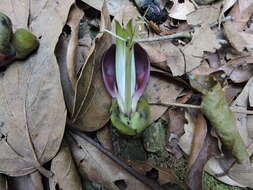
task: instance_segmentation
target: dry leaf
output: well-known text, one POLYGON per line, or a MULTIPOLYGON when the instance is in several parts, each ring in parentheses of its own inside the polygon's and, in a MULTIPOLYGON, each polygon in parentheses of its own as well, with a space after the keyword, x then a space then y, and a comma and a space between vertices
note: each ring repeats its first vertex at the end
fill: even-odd
POLYGON ((178 0, 173 0, 174 3, 172 9, 171 7, 169 16, 175 19, 181 20, 185 20, 187 19, 187 15, 195 10, 195 8, 193 4, 188 0, 186 0, 182 2, 181 2, 178 0))
MULTIPOLYGON (((107 93, 104 86, 101 74, 101 66, 100 62, 102 58, 103 54, 110 46, 112 42, 112 39, 110 35, 105 33, 99 33, 95 40, 94 39, 94 44, 90 51, 90 53, 84 65, 79 78, 76 89, 75 102, 74 113, 72 117, 73 120, 81 130, 88 131, 94 131, 104 126, 107 121, 108 121, 110 116, 109 112, 111 101, 111 97, 107 93)), ((105 3, 101 15, 101 22, 100 31, 103 31, 105 28, 110 30, 111 26, 110 17, 105 3)))
POLYGON ((233 6, 237 1, 238 0, 224 0, 223 5, 223 6, 221 14, 223 17, 223 14, 233 6))
POLYGON ((8 189, 13 190, 43 190, 42 178, 39 172, 35 172, 33 173, 25 176, 17 177, 8 177, 8 189))
MULTIPOLYGON (((129 0, 120 0, 122 1, 114 0, 106 0, 106 1, 108 5, 108 9, 110 14, 114 16, 116 15, 124 4, 129 2, 129 0)), ((103 1, 99 0, 81 0, 90 6, 98 10, 102 10, 103 5, 103 1)))
POLYGON ((190 43, 189 43, 182 49, 185 56, 186 64, 186 72, 189 72, 200 65, 204 55, 204 51, 213 52, 214 52, 221 47, 220 46, 216 38, 214 31, 212 31, 208 26, 206 27, 200 28, 199 30, 194 32, 193 38, 190 43))
MULTIPOLYGON (((38 52, 23 62, 16 63, 9 67, 6 72, 1 74, 0 81, 0 103, 1 133, 4 137, 0 142, 0 149, 4 154, 0 154, 0 169, 2 173, 14 176, 26 175, 39 169, 41 172, 45 171, 40 167, 45 163, 52 159, 58 151, 64 133, 66 113, 60 80, 58 67, 54 53, 55 47, 65 22, 67 18, 70 7, 74 1, 68 1, 66 0, 58 2, 51 0, 33 1, 29 2, 29 7, 21 10, 9 8, 13 6, 23 4, 18 0, 11 1, 0 1, 0 7, 5 9, 5 13, 10 16, 15 26, 22 26, 17 20, 23 20, 24 23, 28 23, 28 27, 34 34, 40 38, 40 46, 38 52), (26 16, 20 17, 24 15, 29 15, 29 10, 31 14, 30 17, 26 16), (44 6, 39 6, 40 3, 44 3, 44 6), (34 10, 35 6, 40 9, 34 10), (38 16, 33 15, 34 11, 38 16), (55 19, 48 19, 49 17, 55 19)), ((23 1, 24 4, 28 4, 28 0, 23 1)))
POLYGON ((247 23, 249 19, 253 12, 253 1, 251 0, 237 0, 237 1, 231 10, 229 14, 229 15, 233 17, 233 23, 237 31, 242 31, 244 30, 247 23))
POLYGON ((112 142, 113 144, 112 138, 109 127, 108 125, 98 131, 97 133, 97 137, 100 143, 106 148, 111 151, 113 151, 113 146, 112 142))
POLYGON ((157 179, 153 179, 158 181, 160 185, 168 184, 174 184, 176 181, 176 179, 174 175, 172 170, 168 168, 164 168, 155 166, 152 165, 147 162, 142 161, 138 161, 126 160, 127 164, 133 168, 134 168, 141 174, 145 176, 156 176, 157 179))
POLYGON ((7 190, 8 189, 7 185, 7 181, 6 176, 5 176, 2 174, 0 174, 0 189, 3 190, 7 190))
POLYGON ((82 190, 82 186, 79 175, 70 151, 69 147, 66 142, 63 141, 60 150, 54 158, 51 163, 51 170, 54 174, 53 177, 49 178, 49 180, 50 190, 57 190, 61 189, 66 190, 82 190))
POLYGON ((70 145, 71 150, 77 166, 79 171, 82 176, 86 177, 92 181, 95 181, 100 184, 107 188, 114 190, 118 190, 119 188, 116 184, 125 184, 126 186, 125 190, 131 190, 135 189, 148 190, 149 188, 127 172, 100 151, 83 139, 78 136, 74 135, 68 138, 70 145))
POLYGON ((205 141, 207 133, 207 126, 206 121, 204 117, 201 113, 199 113, 196 119, 195 124, 194 132, 193 137, 191 151, 188 161, 188 168, 192 168, 193 164, 195 163, 198 158, 200 153, 203 148, 203 146, 205 143, 205 141))
MULTIPOLYGON (((164 78, 161 74, 153 72, 151 75, 150 80, 144 94, 144 96, 148 101, 150 103, 160 103, 158 102, 166 103, 175 102, 177 97, 181 92, 184 89, 178 85, 171 82, 164 76, 164 78)), ((150 105, 151 115, 151 123, 161 117, 167 109, 166 107, 155 105, 150 105)))
POLYGON ((73 5, 71 8, 69 15, 68 20, 66 24, 69 26, 70 26, 71 34, 70 39, 68 45, 66 57, 68 73, 69 78, 71 82, 73 88, 75 88, 76 87, 77 79, 75 71, 76 67, 77 57, 77 52, 78 38, 79 28, 80 22, 84 15, 84 13, 81 9, 76 6, 78 5, 73 5))

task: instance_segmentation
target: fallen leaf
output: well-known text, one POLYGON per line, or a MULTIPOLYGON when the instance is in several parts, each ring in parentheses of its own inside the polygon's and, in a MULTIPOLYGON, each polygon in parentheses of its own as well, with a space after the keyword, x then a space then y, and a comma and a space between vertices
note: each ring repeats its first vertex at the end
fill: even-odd
POLYGON ((195 8, 193 4, 188 0, 186 0, 183 2, 181 2, 177 0, 173 0, 173 6, 170 10, 169 16, 175 19, 181 20, 185 20, 187 19, 187 15, 195 10, 195 8))
POLYGON ((253 68, 253 57, 251 56, 242 56, 231 60, 225 65, 220 67, 218 70, 223 70, 226 74, 232 81, 236 83, 240 83, 248 81, 252 76, 253 68))
POLYGON ((77 52, 78 46, 77 48, 78 42, 78 37, 80 22, 84 15, 84 12, 79 8, 78 8, 76 4, 72 6, 69 14, 68 19, 66 24, 70 27, 71 32, 70 35, 70 39, 68 45, 66 57, 66 61, 69 79, 70 79, 73 88, 75 88, 76 87, 77 79, 76 73, 75 73, 77 58, 77 52))
MULTIPOLYGON (((120 0, 122 1, 114 0, 107 0, 106 3, 107 1, 109 13, 114 16, 118 13, 120 9, 124 4, 129 2, 129 0, 120 0)), ((101 11, 103 6, 103 1, 99 0, 82 0, 83 2, 96 9, 101 11)))
MULTIPOLYGON (((184 89, 172 81, 166 79, 166 76, 163 77, 161 74, 153 72, 151 75, 150 80, 144 94, 144 96, 150 104, 151 103, 157 103, 161 102, 164 103, 168 103, 175 102, 177 97, 181 92, 184 89)), ((167 108, 163 106, 154 105, 150 105, 151 115, 151 123, 156 120, 163 115, 167 108)))
POLYGON ((87 178, 92 181, 96 181, 97 183, 101 184, 105 187, 113 190, 117 190, 120 188, 117 184, 124 184, 125 190, 140 189, 145 190, 149 188, 127 172, 100 151, 83 139, 75 135, 71 135, 73 136, 68 138, 70 143, 70 147, 78 169, 81 175, 87 178))
POLYGON ((0 189, 3 190, 7 190, 7 182, 6 175, 5 177, 2 173, 0 176, 0 189))
POLYGON ((97 137, 100 143, 106 148, 111 151, 113 151, 112 136, 110 132, 109 126, 108 125, 98 131, 97 133, 97 137))
POLYGON ((223 14, 233 6, 237 1, 238 0, 224 0, 223 5, 223 6, 221 14, 223 17, 223 14))
POLYGON ((42 178, 39 172, 35 172, 33 173, 25 176, 17 177, 8 177, 8 189, 13 190, 43 190, 42 178))
POLYGON ((36 54, 35 54, 28 59, 11 65, 0 77, 0 87, 1 91, 0 98, 0 103, 1 133, 4 137, 0 142, 0 149, 4 154, 0 154, 0 168, 1 172, 12 176, 19 176, 32 173, 38 169, 45 174, 45 170, 41 166, 50 160, 54 157, 58 150, 63 137, 65 126, 66 111, 62 91, 58 66, 53 52, 67 18, 70 7, 74 1, 62 1, 60 2, 44 0, 40 1, 21 1, 14 0, 12 1, 0 1, 0 7, 5 9, 5 13, 10 16, 15 26, 20 27, 28 27, 30 31, 40 38, 40 46, 36 54), (24 4, 29 6, 23 9, 12 9, 13 5, 24 4), (21 20, 29 26, 24 25, 16 20, 21 20), (33 12, 36 12, 37 16, 35 18, 33 12), (44 3, 44 6, 39 6, 40 3, 44 3), (41 7, 38 9, 34 10, 35 7, 41 7), (28 19, 29 12, 31 14, 28 19), (55 19, 48 19, 49 17, 55 19))
POLYGON ((190 43, 187 44, 182 50, 185 56, 186 63, 185 67, 186 72, 188 72, 192 70, 200 65, 204 55, 204 51, 213 52, 214 52, 221 47, 220 46, 217 40, 215 33, 208 26, 206 27, 201 28, 193 34, 193 37, 190 43))
MULTIPOLYGON (((109 119, 110 115, 109 113, 111 101, 111 97, 107 93, 104 86, 101 74, 101 66, 100 62, 102 58, 103 53, 109 48, 112 42, 112 39, 110 35, 105 33, 99 33, 95 40, 94 39, 94 44, 90 51, 90 54, 87 59, 84 65, 77 83, 75 98, 74 103, 75 103, 74 112, 72 116, 72 120, 77 124, 78 128, 85 131, 94 131, 104 126, 109 119)), ((105 3, 101 15, 101 26, 100 30, 102 31, 106 28, 110 30, 111 26, 111 22, 109 14, 105 3)))
POLYGON ((53 159, 51 163, 51 170, 54 174, 53 177, 49 178, 49 182, 50 190, 57 190, 61 189, 66 190, 82 190, 82 186, 79 175, 70 151, 69 147, 65 141, 63 141, 60 150, 57 154, 53 159))
POLYGON ((238 163, 242 163, 248 160, 249 156, 247 151, 246 146, 240 134, 236 125, 236 120, 225 99, 224 93, 219 83, 218 83, 213 87, 211 88, 207 94, 203 96, 203 99, 201 105, 201 109, 210 122, 212 126, 215 130, 217 134, 220 138, 222 142, 231 153, 237 161, 238 163))
POLYGON ((169 168, 165 168, 154 166, 151 164, 147 162, 142 161, 138 161, 126 160, 127 164, 133 168, 134 168, 141 174, 145 176, 153 176, 156 178, 153 180, 158 180, 158 181, 160 185, 168 184, 173 184, 176 182, 176 178, 173 173, 173 171, 169 168))
POLYGON ((207 126, 206 121, 202 114, 200 113, 199 113, 196 119, 195 124, 194 132, 193 137, 191 149, 191 152, 188 161, 188 168, 191 169, 193 165, 196 161, 198 158, 200 153, 203 148, 207 134, 207 126))
POLYGON ((169 120, 168 127, 169 127, 168 134, 168 140, 167 144, 166 149, 171 153, 178 159, 183 155, 178 143, 180 138, 184 133, 184 124, 186 123, 185 114, 183 110, 179 108, 174 108, 170 109, 169 108, 168 114, 169 120))
POLYGON ((237 0, 237 1, 231 10, 229 14, 229 15, 233 17, 233 24, 235 27, 236 31, 242 31, 244 30, 247 23, 249 19, 252 14, 253 10, 253 2, 250 0, 237 0))

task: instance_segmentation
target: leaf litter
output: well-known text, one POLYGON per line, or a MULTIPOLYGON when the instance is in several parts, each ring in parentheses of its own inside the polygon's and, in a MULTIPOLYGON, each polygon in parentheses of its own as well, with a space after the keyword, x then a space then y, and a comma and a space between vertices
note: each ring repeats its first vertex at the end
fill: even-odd
POLYGON ((149 20, 136 6, 139 2, 109 0, 105 3, 96 0, 62 1, 44 0, 39 2, 31 0, 11 1, 1 0, 0 11, 8 15, 12 20, 14 29, 22 27, 27 28, 41 40, 39 50, 28 59, 16 62, 5 71, 0 73, 0 148, 3 153, 0 157, 0 185, 1 189, 39 189, 83 189, 87 181, 92 181, 110 189, 169 189, 176 185, 182 187, 186 185, 191 189, 201 189, 205 187, 202 180, 205 170, 219 180, 233 186, 253 188, 251 156, 253 152, 252 145, 252 81, 252 31, 250 27, 253 10, 251 0, 197 1, 198 5, 190 1, 173 0, 174 5, 170 6, 164 1, 160 2, 169 14, 167 20, 159 25, 149 20), (137 137, 123 137, 113 129, 109 121, 110 115, 111 99, 105 89, 101 75, 101 60, 104 53, 114 41, 113 36, 106 31, 113 32, 114 24, 112 18, 126 24, 131 19, 137 24, 139 33, 137 41, 148 53, 152 66, 151 77, 144 95, 151 107, 151 118, 150 127, 137 137), (170 155, 175 160, 184 158, 188 160, 187 172, 185 174, 186 184, 182 184, 174 174, 172 163, 166 161, 170 155), (126 151, 128 160, 120 154, 116 156, 118 145, 113 139, 120 142, 122 147, 130 147, 131 153, 126 151), (90 136, 93 142, 98 141, 102 144, 96 145, 69 131, 77 129, 80 133, 90 136), (163 165, 156 160, 154 165, 149 163, 152 154, 167 163, 163 165), (103 146, 107 147, 113 154, 104 150, 103 146), (114 137, 116 132, 121 141, 114 137), (125 163, 114 161, 122 159, 125 163), (131 145, 134 141, 139 143, 131 145))

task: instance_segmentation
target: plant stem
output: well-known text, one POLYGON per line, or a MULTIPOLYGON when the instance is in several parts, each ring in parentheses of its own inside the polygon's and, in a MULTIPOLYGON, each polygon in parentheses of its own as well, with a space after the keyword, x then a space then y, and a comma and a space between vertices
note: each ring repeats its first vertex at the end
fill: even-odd
MULTIPOLYGON (((201 106, 199 105, 186 104, 176 103, 148 103, 151 105, 157 105, 167 107, 174 106, 179 107, 186 108, 201 109, 201 106)), ((231 111, 236 113, 240 113, 244 114, 253 115, 253 111, 249 110, 239 109, 231 107, 230 106, 231 111)))
POLYGON ((106 29, 104 29, 104 32, 106 32, 113 36, 114 37, 125 42, 127 41, 123 38, 110 31, 106 29))
POLYGON ((151 188, 151 189, 156 190, 163 190, 165 189, 161 186, 157 182, 150 179, 140 174, 132 168, 130 167, 124 162, 117 157, 107 149, 102 146, 102 145, 98 143, 94 140, 88 136, 83 132, 73 127, 73 124, 70 124, 70 126, 68 129, 68 134, 69 132, 72 137, 73 135, 71 134, 75 134, 87 141, 89 143, 96 147, 99 150, 111 159, 123 168, 137 179, 151 188))
POLYGON ((150 42, 155 41, 159 41, 172 39, 179 38, 190 38, 192 37, 191 32, 192 31, 186 31, 182 32, 179 32, 174 34, 158 37, 153 38, 139 39, 135 40, 135 42, 140 43, 150 42))

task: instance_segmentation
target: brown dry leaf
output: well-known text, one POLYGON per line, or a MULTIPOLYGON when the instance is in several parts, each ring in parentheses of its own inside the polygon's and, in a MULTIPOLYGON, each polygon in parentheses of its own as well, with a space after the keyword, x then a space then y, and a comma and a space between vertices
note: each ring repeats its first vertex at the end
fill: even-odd
POLYGON ((185 20, 187 19, 187 15, 195 10, 195 8, 193 4, 188 0, 186 0, 182 2, 181 2, 178 0, 173 0, 174 3, 172 8, 170 10, 169 16, 175 19, 181 20, 185 20))
MULTIPOLYGON (((103 54, 110 46, 112 42, 112 39, 110 35, 106 33, 99 33, 94 42, 93 46, 90 51, 89 55, 82 69, 77 85, 76 89, 74 113, 72 116, 73 122, 75 122, 80 129, 86 131, 94 131, 104 126, 107 121, 108 121, 110 116, 109 111, 111 102, 111 98, 106 91, 103 82, 101 74, 101 66, 100 62, 102 58, 103 54)), ((111 29, 111 22, 110 17, 107 8, 105 3, 101 15, 101 22, 100 31, 103 31, 105 28, 109 30, 111 29)))
POLYGON ((1 133, 4 137, 0 142, 0 149, 3 154, 0 155, 0 168, 1 172, 9 175, 16 176, 25 175, 33 172, 38 169, 42 172, 44 171, 41 166, 53 158, 59 149, 65 127, 66 110, 63 97, 58 66, 55 58, 54 51, 57 42, 67 18, 70 7, 74 1, 65 0, 58 2, 51 0, 34 1, 22 0, 14 0, 12 1, 0 1, 0 7, 5 9, 5 13, 10 16, 15 26, 23 27, 19 22, 16 22, 17 18, 28 24, 28 28, 37 36, 40 37, 40 46, 36 54, 35 54, 28 59, 22 62, 15 63, 8 68, 6 72, 1 74, 0 81, 0 115, 1 133), (10 9, 13 5, 28 4, 29 1, 29 7, 21 10, 17 9, 10 9), (44 5, 38 9, 34 10, 38 3, 44 3, 44 5), (29 10, 31 14, 29 18, 26 17, 20 18, 24 15, 29 15, 29 10), (33 12, 37 12, 37 17, 34 17, 33 12), (22 12, 14 12, 18 10, 22 12), (55 19, 48 19, 49 17, 55 19))
POLYGON ((78 42, 78 37, 80 22, 84 15, 84 13, 81 9, 76 6, 78 5, 73 5, 71 8, 69 15, 68 20, 66 24, 69 26, 70 26, 71 33, 70 38, 68 45, 66 57, 66 61, 69 79, 70 79, 73 88, 75 88, 76 87, 77 79, 75 71, 76 67, 77 57, 77 52, 78 46, 77 48, 78 42))
MULTIPOLYGON (((175 84, 168 79, 166 79, 166 76, 163 76, 162 73, 154 72, 151 75, 150 80, 144 94, 144 96, 148 101, 150 103, 158 103, 160 102, 165 103, 176 102, 176 99, 183 89, 183 88, 176 84, 175 84)), ((150 105, 151 115, 151 123, 161 117, 167 109, 167 107, 160 106, 156 105, 150 105)))
POLYGON ((192 168, 193 164, 195 163, 198 158, 200 153, 203 148, 203 144, 204 145, 207 133, 207 126, 206 121, 204 117, 201 113, 199 113, 196 119, 195 124, 194 132, 193 137, 191 149, 191 152, 188 161, 188 168, 192 168))
POLYGON ((149 188, 127 172, 100 151, 83 139, 78 136, 74 135, 72 137, 68 136, 68 139, 70 143, 70 147, 77 166, 79 171, 82 176, 87 177, 92 181, 95 181, 103 186, 112 190, 117 190, 120 188, 116 185, 120 183, 127 184, 125 190, 134 190, 132 189, 148 190, 149 188))
POLYGON ((100 129, 97 133, 97 137, 100 143, 106 148, 111 151, 113 151, 113 143, 112 138, 109 127, 108 125, 100 129))
POLYGON ((233 22, 237 31, 242 31, 244 30, 247 23, 249 19, 253 12, 253 1, 251 0, 237 0, 237 1, 231 10, 229 14, 229 15, 233 17, 233 22))
POLYGON ((25 176, 17 177, 8 177, 8 189, 13 190, 43 190, 42 178, 39 172, 35 172, 33 173, 25 176))
POLYGON ((178 159, 183 156, 183 154, 178 144, 179 142, 180 137, 184 134, 184 124, 186 123, 185 114, 183 110, 179 108, 175 108, 173 109, 169 109, 168 113, 167 113, 169 118, 168 127, 169 127, 168 134, 168 140, 166 148, 166 150, 173 154, 177 159, 178 159))
POLYGON ((209 159, 220 154, 218 147, 217 139, 213 137, 209 134, 208 133, 203 143, 202 149, 200 150, 199 154, 191 168, 189 170, 187 174, 187 183, 189 187, 193 190, 198 189, 202 190, 202 179, 204 168, 206 164, 209 159))
MULTIPOLYGON (((106 0, 106 1, 108 5, 108 9, 110 14, 114 16, 116 15, 124 4, 129 2, 129 0, 119 0, 121 1, 115 0, 106 0)), ((103 5, 103 1, 99 0, 81 0, 90 6, 98 10, 102 10, 103 5)))
POLYGON ((215 34, 209 27, 210 26, 205 26, 207 27, 200 28, 198 31, 196 30, 190 43, 189 43, 182 49, 185 56, 186 64, 186 69, 185 67, 186 72, 189 72, 200 65, 204 55, 204 51, 213 52, 220 48, 220 44, 219 44, 215 34))
POLYGON ((253 57, 251 56, 242 56, 231 60, 225 65, 217 69, 219 70, 223 70, 226 74, 233 82, 238 83, 246 82, 247 81, 252 77, 253 73, 253 57))
POLYGON ((7 181, 6 176, 5 176, 2 174, 0 174, 0 189, 3 190, 7 190, 8 186, 7 188, 7 181))
POLYGON ((168 168, 165 168, 154 166, 151 164, 147 162, 141 161, 137 161, 127 160, 126 163, 133 168, 134 168, 141 174, 145 176, 152 176, 152 172, 153 173, 158 173, 153 175, 157 175, 157 177, 156 177, 160 185, 169 184, 173 184, 176 182, 176 178, 174 175, 172 170, 168 168))
POLYGON ((50 190, 57 190, 61 189, 66 190, 82 190, 82 186, 79 175, 70 151, 69 147, 66 142, 63 141, 60 150, 54 158, 51 163, 51 170, 54 174, 53 177, 49 178, 49 182, 50 190))

